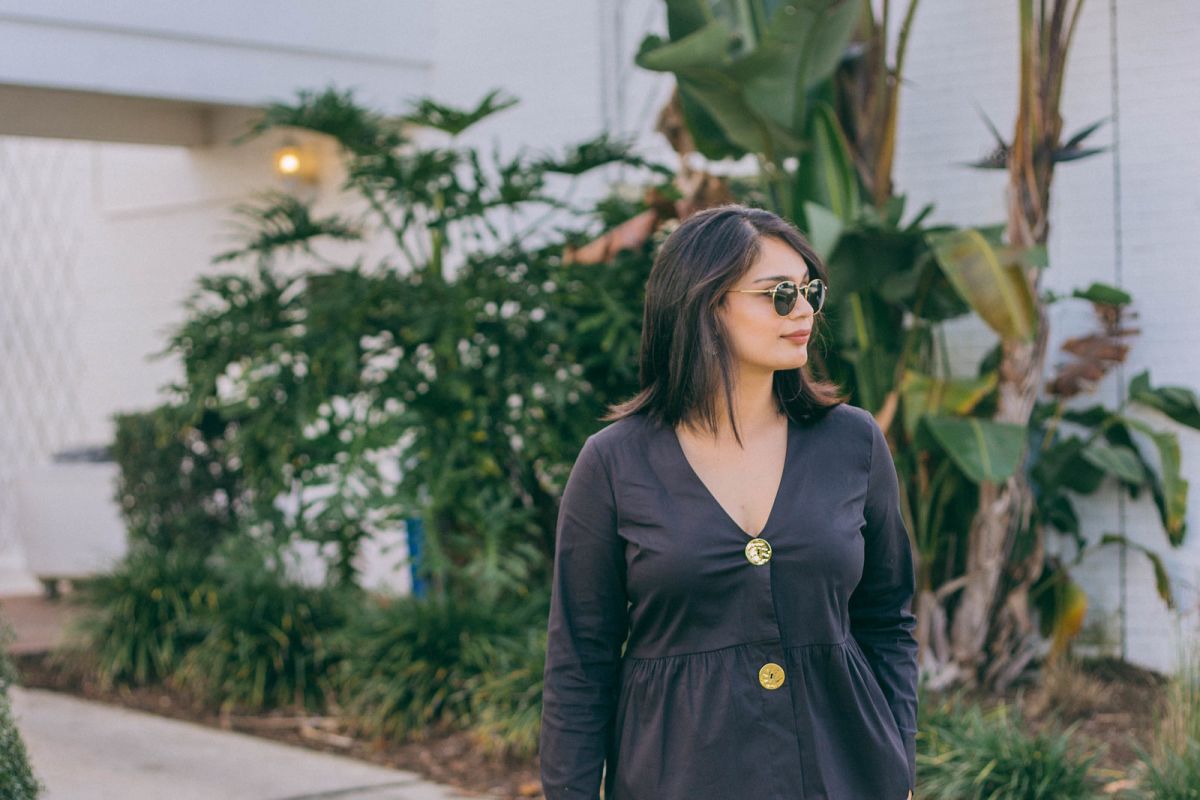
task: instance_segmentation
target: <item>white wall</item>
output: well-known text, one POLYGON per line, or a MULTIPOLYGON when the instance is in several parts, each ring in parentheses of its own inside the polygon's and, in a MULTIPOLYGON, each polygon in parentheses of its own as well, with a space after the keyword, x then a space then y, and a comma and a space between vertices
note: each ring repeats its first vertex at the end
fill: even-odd
POLYGON ((161 388, 181 375, 175 359, 151 359, 151 354, 162 349, 173 326, 182 321, 182 303, 199 275, 211 271, 210 258, 232 245, 229 208, 259 189, 283 184, 272 171, 271 154, 282 138, 276 134, 240 147, 185 148, 91 143, 0 137, 0 400, 0 416, 8 421, 0 445, 0 589, 31 587, 16 527, 21 516, 21 478, 48 466, 51 454, 63 449, 103 445, 113 438, 112 413, 156 406, 161 388))

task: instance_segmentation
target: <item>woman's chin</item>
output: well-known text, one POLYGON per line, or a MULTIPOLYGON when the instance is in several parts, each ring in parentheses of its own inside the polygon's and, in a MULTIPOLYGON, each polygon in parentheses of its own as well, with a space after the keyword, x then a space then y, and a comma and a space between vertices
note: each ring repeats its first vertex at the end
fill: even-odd
POLYGON ((799 354, 794 354, 787 358, 780 359, 776 364, 774 370, 788 370, 802 368, 808 363, 808 356, 806 351, 799 354))

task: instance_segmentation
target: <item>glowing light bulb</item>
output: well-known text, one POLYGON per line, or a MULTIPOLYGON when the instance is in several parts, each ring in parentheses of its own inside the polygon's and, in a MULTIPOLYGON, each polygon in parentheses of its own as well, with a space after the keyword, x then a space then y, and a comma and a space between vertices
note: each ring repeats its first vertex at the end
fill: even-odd
POLYGON ((281 175, 290 176, 299 175, 302 165, 300 151, 295 146, 285 146, 277 151, 275 157, 275 163, 276 169, 281 175))

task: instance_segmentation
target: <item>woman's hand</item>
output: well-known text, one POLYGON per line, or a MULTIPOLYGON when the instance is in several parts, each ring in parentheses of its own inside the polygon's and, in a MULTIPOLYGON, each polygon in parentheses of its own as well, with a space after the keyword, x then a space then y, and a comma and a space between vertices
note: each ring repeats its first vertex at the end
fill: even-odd
POLYGON ((912 794, 912 790, 909 790, 906 800, 912 800, 913 796, 912 794))

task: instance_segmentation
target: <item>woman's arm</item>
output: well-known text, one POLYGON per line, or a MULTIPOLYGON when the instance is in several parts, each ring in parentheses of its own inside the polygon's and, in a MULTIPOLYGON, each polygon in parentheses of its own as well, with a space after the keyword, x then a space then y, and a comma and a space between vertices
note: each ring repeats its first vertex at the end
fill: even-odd
POLYGON ((911 609, 915 586, 914 558, 910 541, 900 510, 898 477, 885 435, 871 416, 872 441, 864 526, 865 552, 863 574, 849 601, 851 630, 865 654, 882 689, 904 741, 909 765, 910 787, 915 784, 915 764, 918 666, 914 616, 911 609))
POLYGON ((588 438, 580 451, 564 489, 558 515, 544 677, 542 723, 540 738, 540 772, 546 800, 594 800, 598 797, 603 765, 609 754, 619 678, 621 649, 628 630, 624 548, 618 533, 612 482, 593 438, 588 438))

